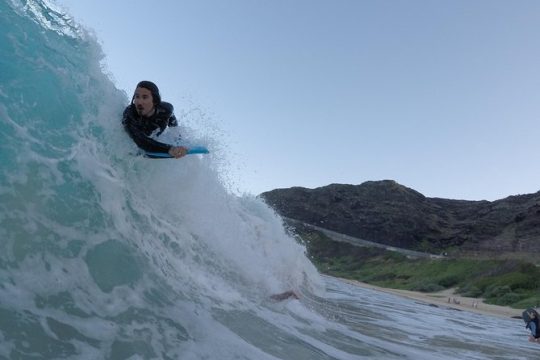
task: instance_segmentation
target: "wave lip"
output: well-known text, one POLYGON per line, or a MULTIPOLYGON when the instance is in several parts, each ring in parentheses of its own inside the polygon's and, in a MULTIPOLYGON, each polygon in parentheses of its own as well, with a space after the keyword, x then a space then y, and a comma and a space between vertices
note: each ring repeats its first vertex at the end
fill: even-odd
POLYGON ((58 34, 67 36, 73 38, 79 38, 85 33, 74 21, 71 17, 66 14, 57 6, 53 2, 45 0, 39 1, 9 0, 16 11, 28 17, 45 29, 54 31, 58 34))

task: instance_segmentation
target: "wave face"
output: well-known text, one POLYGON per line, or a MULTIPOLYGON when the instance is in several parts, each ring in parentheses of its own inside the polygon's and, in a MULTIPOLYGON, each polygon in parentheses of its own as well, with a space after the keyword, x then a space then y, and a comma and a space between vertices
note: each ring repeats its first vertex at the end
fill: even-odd
MULTIPOLYGON (((128 100, 103 72, 100 63, 103 57, 96 40, 47 2, 35 0, 0 0, 0 359, 434 359, 527 359, 538 350, 527 343, 521 323, 438 309, 348 285, 319 275, 305 256, 305 249, 286 233, 279 218, 260 199, 232 195, 223 184, 219 150, 208 156, 191 156, 181 160, 150 160, 131 155, 137 150, 120 126, 120 115, 128 100), (291 289, 301 292, 301 301, 271 301, 269 295, 291 289)), ((185 126, 180 130, 195 142, 219 149, 219 144, 185 126)), ((180 122, 199 123, 207 121, 196 111, 187 111, 180 122)))
POLYGON ((1 145, 0 194, 0 357, 17 358, 38 354, 44 358, 80 357, 97 358, 125 358, 136 355, 146 358, 179 358, 191 353, 193 357, 248 354, 242 340, 221 324, 234 311, 247 312, 274 292, 315 285, 319 276, 304 255, 304 249, 285 233, 279 218, 264 204, 255 198, 232 196, 221 183, 216 158, 191 156, 179 161, 145 159, 130 155, 136 150, 120 126, 121 113, 129 101, 103 73, 100 64, 103 55, 96 41, 50 4, 39 1, 1 1, 0 6, 0 141, 1 145), (221 342, 219 348, 205 345, 221 342))

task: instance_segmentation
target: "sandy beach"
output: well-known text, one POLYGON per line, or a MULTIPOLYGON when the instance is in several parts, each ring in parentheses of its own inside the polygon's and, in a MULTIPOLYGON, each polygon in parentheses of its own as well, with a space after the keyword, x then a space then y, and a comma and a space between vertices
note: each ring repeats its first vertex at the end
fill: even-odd
POLYGON ((376 286, 358 281, 340 278, 340 280, 353 285, 371 289, 404 297, 433 305, 478 313, 486 315, 501 317, 517 317, 521 318, 521 314, 523 310, 510 308, 511 307, 493 305, 484 303, 483 299, 477 298, 464 297, 454 293, 456 289, 448 289, 443 291, 432 293, 424 293, 412 291, 386 288, 376 286))

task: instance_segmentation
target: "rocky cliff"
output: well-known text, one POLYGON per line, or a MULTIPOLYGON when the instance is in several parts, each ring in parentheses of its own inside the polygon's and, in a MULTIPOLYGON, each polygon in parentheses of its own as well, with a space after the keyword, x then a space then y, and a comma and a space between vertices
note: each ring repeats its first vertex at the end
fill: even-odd
POLYGON ((425 251, 444 251, 448 250, 512 252, 521 253, 540 252, 540 193, 512 196, 496 201, 473 201, 429 198, 416 191, 390 180, 366 182, 360 185, 334 184, 314 189, 296 187, 285 189, 278 189, 263 193, 261 197, 281 215, 352 236, 393 246, 425 251))

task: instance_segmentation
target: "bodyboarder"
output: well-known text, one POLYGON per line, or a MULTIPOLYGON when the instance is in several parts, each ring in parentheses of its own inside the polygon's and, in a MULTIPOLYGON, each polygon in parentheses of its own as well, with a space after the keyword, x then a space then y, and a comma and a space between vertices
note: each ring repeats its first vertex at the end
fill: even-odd
POLYGON ((123 113, 122 123, 126 131, 139 148, 148 152, 167 153, 175 158, 180 158, 186 155, 188 151, 186 147, 167 144, 156 140, 163 132, 168 127, 173 127, 178 126, 177 120, 174 114, 174 109, 172 104, 162 101, 158 87, 152 81, 141 81, 137 85, 130 105, 126 107, 123 113))

